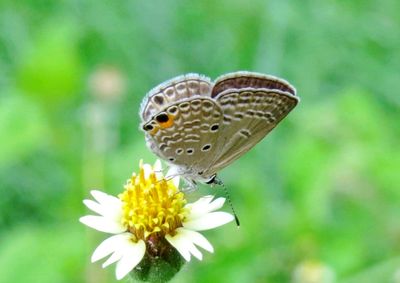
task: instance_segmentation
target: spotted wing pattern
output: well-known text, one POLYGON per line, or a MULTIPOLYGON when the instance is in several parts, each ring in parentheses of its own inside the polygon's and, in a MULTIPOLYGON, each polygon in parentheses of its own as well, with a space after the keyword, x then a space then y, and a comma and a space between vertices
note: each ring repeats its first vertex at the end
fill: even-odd
POLYGON ((209 157, 215 155, 216 146, 219 130, 222 125, 222 111, 218 104, 212 99, 205 97, 193 97, 171 105, 157 115, 142 127, 146 130, 146 139, 149 146, 154 153, 165 160, 175 165, 182 166, 196 172, 209 167, 209 157))
POLYGON ((170 105, 185 99, 196 96, 210 96, 211 90, 213 85, 209 78, 205 76, 197 74, 188 74, 179 76, 165 82, 157 86, 150 91, 143 100, 140 111, 142 121, 147 121, 170 105))
POLYGON ((212 175, 233 162, 252 148, 272 130, 297 104, 297 99, 288 93, 277 90, 245 88, 241 89, 228 89, 219 94, 216 99, 223 112, 223 120, 220 137, 217 144, 222 144, 218 153, 218 157, 212 162, 212 164, 205 174, 212 175))
POLYGON ((177 77, 158 86, 149 92, 142 104, 141 109, 142 127, 145 132, 147 144, 156 155, 170 163, 193 173, 193 179, 198 174, 206 178, 211 176, 237 159, 253 147, 263 138, 297 105, 299 99, 296 95, 296 90, 288 82, 272 76, 249 72, 236 72, 221 76, 213 83, 206 76, 191 74, 177 77))

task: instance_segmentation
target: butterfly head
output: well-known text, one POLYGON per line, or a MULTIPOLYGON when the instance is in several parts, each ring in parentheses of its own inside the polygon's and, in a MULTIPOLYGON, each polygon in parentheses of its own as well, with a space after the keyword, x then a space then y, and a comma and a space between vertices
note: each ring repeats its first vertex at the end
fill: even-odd
POLYGON ((178 176, 182 177, 189 186, 189 190, 193 190, 197 189, 197 183, 200 182, 200 183, 220 185, 222 183, 221 180, 217 177, 217 173, 210 176, 204 176, 203 172, 202 171, 198 172, 192 169, 183 167, 184 166, 171 165, 166 176, 168 178, 172 178, 176 176, 178 176))
POLYGON ((213 174, 209 179, 209 180, 205 182, 206 184, 215 185, 222 185, 223 183, 217 176, 217 174, 213 174))

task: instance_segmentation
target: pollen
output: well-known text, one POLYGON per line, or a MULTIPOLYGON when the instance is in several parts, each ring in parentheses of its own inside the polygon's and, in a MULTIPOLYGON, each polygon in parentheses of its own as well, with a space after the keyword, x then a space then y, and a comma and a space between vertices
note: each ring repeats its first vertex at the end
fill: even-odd
POLYGON ((119 195, 123 205, 122 224, 127 227, 128 231, 135 235, 137 239, 145 240, 151 235, 164 237, 167 234, 173 235, 177 228, 182 227, 182 223, 188 213, 184 206, 186 202, 184 195, 174 184, 171 180, 167 180, 164 178, 157 178, 156 173, 153 169, 146 168, 149 172, 145 173, 145 168, 141 162, 139 174, 133 173, 132 177, 127 182, 125 186, 125 191, 119 195))

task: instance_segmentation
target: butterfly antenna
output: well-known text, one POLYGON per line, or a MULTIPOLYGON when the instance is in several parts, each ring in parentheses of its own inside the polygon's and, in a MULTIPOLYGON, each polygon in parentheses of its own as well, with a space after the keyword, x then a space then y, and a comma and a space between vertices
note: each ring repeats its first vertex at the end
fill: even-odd
POLYGON ((226 197, 228 201, 228 203, 234 216, 236 224, 239 229, 240 226, 240 222, 235 210, 233 204, 231 200, 230 195, 225 185, 222 181, 222 180, 215 178, 215 184, 220 185, 223 189, 226 197))

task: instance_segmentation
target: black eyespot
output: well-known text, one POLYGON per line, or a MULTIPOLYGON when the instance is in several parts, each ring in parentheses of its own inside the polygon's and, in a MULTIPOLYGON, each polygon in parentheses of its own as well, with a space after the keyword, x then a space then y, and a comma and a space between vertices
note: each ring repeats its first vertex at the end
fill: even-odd
POLYGON ((149 131, 153 130, 153 126, 149 124, 143 126, 143 130, 148 131, 149 131))
POLYGON ((168 108, 168 112, 172 114, 176 113, 178 109, 176 106, 170 106, 172 107, 168 108))
POLYGON ((211 145, 210 144, 206 144, 208 145, 204 145, 202 148, 202 151, 208 151, 211 147, 211 145))
POLYGON ((156 116, 156 118, 157 122, 162 123, 164 123, 168 121, 169 119, 168 115, 164 113, 162 113, 156 116))
POLYGON ((186 153, 187 151, 187 154, 193 154, 194 150, 192 148, 188 148, 190 149, 187 149, 186 153))
POLYGON ((154 99, 154 102, 160 105, 162 105, 164 103, 164 99, 163 96, 159 95, 155 95, 157 96, 154 96, 153 101, 154 99))
POLYGON ((175 153, 179 155, 183 153, 183 149, 182 148, 178 148, 176 151, 177 152, 175 153))
POLYGON ((175 161, 175 158, 171 157, 167 159, 172 162, 175 161))
POLYGON ((201 171, 197 173, 199 174, 200 175, 201 175, 205 172, 201 171))
POLYGON ((218 130, 219 129, 219 125, 217 124, 215 124, 211 126, 210 130, 213 131, 213 132, 218 130))

